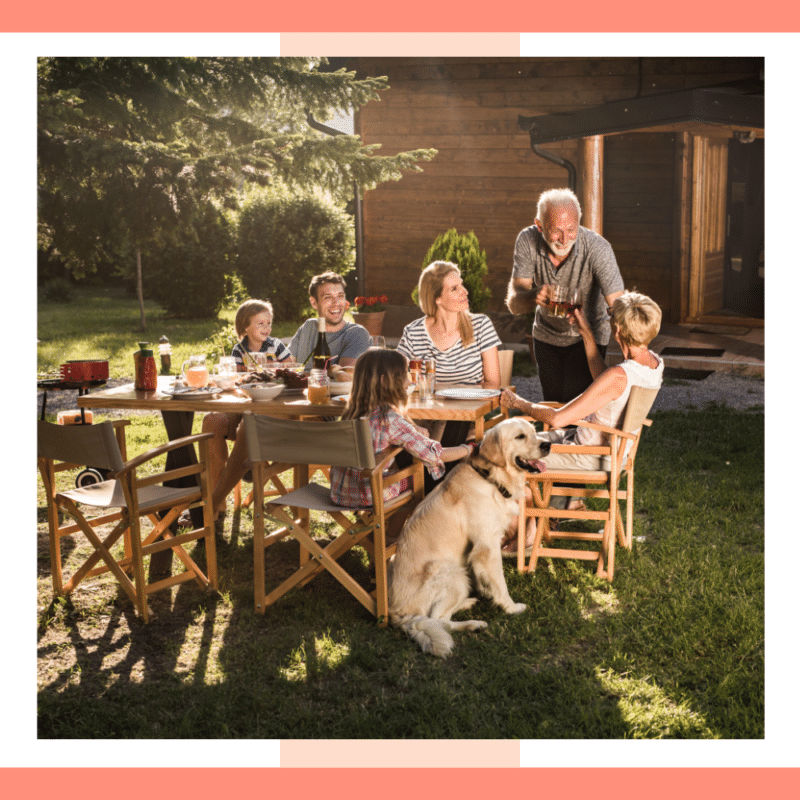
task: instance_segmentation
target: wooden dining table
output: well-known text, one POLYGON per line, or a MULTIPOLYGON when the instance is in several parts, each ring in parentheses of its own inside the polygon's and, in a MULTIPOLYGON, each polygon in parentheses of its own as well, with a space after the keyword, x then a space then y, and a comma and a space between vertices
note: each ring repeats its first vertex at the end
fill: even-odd
MULTIPOLYGON (((173 397, 169 392, 176 378, 170 376, 159 376, 156 391, 137 391, 132 383, 104 389, 81 395, 76 402, 82 408, 152 411, 161 413, 168 439, 172 440, 191 435, 195 413, 224 412, 238 414, 249 412, 283 418, 328 418, 341 416, 345 403, 343 398, 334 397, 323 403, 309 403, 305 392, 287 391, 270 400, 253 401, 238 390, 228 390, 219 395, 193 399, 173 397)), ((460 398, 446 399, 435 396, 427 401, 411 399, 408 406, 409 416, 416 420, 461 421, 475 423, 475 440, 480 440, 484 433, 484 417, 499 406, 499 395, 468 399, 460 398)), ((193 447, 185 447, 168 453, 167 469, 176 469, 196 463, 197 457, 193 447)), ((151 557, 150 578, 169 572, 172 551, 168 549, 151 557)), ((202 509, 194 509, 192 513, 193 521, 198 527, 201 523, 202 509)), ((184 485, 187 480, 196 480, 193 476, 175 480, 175 485, 184 485)), ((477 387, 449 386, 450 389, 473 390, 477 387)))
MULTIPOLYGON (((96 391, 80 396, 77 400, 79 407, 161 412, 170 439, 191 434, 194 413, 224 412, 239 414, 248 412, 281 418, 339 417, 344 407, 344 399, 334 397, 324 403, 310 403, 304 391, 295 393, 290 390, 271 400, 254 401, 237 390, 225 392, 217 396, 194 399, 175 397, 168 393, 175 379, 169 376, 159 376, 157 389, 153 391, 138 391, 132 383, 96 391)), ((475 424, 475 438, 481 439, 484 432, 484 416, 499 407, 499 395, 469 399, 461 398, 447 399, 436 396, 428 401, 411 399, 408 406, 409 416, 420 420, 466 421, 475 424)), ((462 389, 468 392, 477 388, 454 385, 447 388, 462 389)))

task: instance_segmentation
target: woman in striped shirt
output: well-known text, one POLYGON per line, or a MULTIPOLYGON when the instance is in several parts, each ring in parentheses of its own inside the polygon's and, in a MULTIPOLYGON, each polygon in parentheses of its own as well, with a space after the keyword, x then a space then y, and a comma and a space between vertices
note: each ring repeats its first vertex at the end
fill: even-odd
MULTIPOLYGON (((464 286, 458 266, 452 262, 435 261, 423 270, 418 285, 418 302, 425 316, 411 323, 405 327, 397 349, 409 359, 431 359, 435 361, 437 387, 446 384, 476 384, 485 388, 498 389, 500 385, 500 372, 498 350, 500 340, 491 321, 485 314, 470 314, 468 292, 464 286)), ((444 445, 451 446, 466 441, 472 430, 471 423, 451 422, 431 428, 431 435, 441 440, 444 445)))
POLYGON ((477 384, 487 388, 499 388, 500 380, 499 358, 497 352, 500 342, 492 323, 486 315, 470 313, 468 293, 464 286, 458 266, 450 262, 436 261, 424 269, 419 280, 419 305, 425 316, 411 323, 405 327, 397 349, 409 359, 435 359, 437 386, 450 383, 477 384))

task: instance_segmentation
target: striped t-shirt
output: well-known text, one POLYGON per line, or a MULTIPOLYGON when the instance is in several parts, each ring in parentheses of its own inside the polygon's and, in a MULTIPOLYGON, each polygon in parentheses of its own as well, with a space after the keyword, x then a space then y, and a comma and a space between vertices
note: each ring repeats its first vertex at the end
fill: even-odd
POLYGON ((405 327, 397 349, 409 359, 434 359, 436 366, 436 383, 452 383, 479 384, 484 380, 482 353, 501 344, 500 340, 489 317, 481 314, 470 314, 474 332, 474 342, 466 348, 462 346, 460 335, 452 346, 444 351, 440 350, 433 341, 425 324, 425 316, 413 321, 405 327))

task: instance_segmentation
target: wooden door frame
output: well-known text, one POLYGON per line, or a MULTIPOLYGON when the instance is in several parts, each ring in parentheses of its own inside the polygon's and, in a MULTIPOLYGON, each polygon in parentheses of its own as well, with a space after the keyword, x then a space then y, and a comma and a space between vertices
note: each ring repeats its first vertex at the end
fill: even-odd
POLYGON ((701 299, 703 275, 702 234, 708 211, 701 202, 705 185, 704 159, 708 141, 724 137, 703 136, 682 132, 676 142, 676 197, 680 199, 675 209, 674 242, 676 254, 672 285, 673 308, 679 309, 679 317, 675 322, 758 327, 764 327, 764 319, 720 314, 705 314, 701 312, 701 299))

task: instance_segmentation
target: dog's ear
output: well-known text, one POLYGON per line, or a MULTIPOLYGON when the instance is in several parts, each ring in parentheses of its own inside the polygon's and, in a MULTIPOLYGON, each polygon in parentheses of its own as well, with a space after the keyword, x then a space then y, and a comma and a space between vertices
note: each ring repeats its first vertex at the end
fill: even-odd
POLYGON ((507 465, 505 454, 501 445, 500 426, 488 430, 480 445, 479 455, 488 461, 494 464, 503 467, 507 465))

